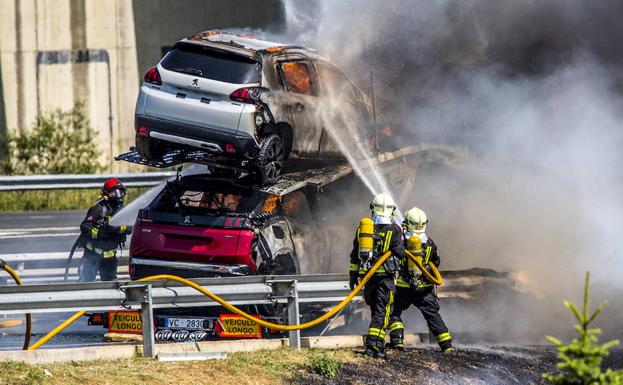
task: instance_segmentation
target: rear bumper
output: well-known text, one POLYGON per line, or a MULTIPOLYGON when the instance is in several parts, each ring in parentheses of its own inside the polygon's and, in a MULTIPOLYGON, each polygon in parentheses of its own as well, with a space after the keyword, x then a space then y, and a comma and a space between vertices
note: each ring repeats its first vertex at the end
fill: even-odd
POLYGON ((153 275, 166 274, 176 275, 185 278, 213 277, 230 276, 241 276, 250 274, 250 268, 248 265, 230 264, 213 264, 179 261, 168 261, 148 258, 136 257, 131 257, 129 263, 130 277, 134 280, 153 275))
MULTIPOLYGON (((182 146, 207 150, 217 155, 221 155, 235 157, 254 157, 258 149, 258 145, 255 139, 249 135, 240 133, 236 134, 213 129, 157 118, 141 115, 135 115, 135 130, 142 126, 147 128, 149 137, 162 142, 170 143, 173 147, 178 146, 182 146), (235 153, 225 153, 225 144, 232 144, 236 150, 235 153)), ((137 140, 145 137, 137 136, 137 140)))

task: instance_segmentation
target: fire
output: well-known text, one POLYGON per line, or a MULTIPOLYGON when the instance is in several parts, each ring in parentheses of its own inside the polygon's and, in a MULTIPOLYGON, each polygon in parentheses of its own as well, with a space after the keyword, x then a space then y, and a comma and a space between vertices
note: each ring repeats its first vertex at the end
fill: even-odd
POLYGON ((312 81, 311 80, 308 67, 305 63, 297 62, 290 63, 285 63, 281 66, 286 80, 288 91, 306 95, 313 95, 312 81))
POLYGON ((272 46, 274 47, 269 47, 264 50, 271 53, 275 53, 282 52, 284 49, 284 47, 280 46, 272 46))

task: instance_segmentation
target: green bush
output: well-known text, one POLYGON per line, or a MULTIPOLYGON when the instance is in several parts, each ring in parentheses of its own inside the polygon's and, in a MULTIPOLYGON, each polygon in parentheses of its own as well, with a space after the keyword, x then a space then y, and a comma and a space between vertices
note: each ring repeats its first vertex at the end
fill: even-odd
POLYGON ((310 360, 310 369, 314 372, 323 376, 330 379, 335 379, 338 375, 341 369, 341 362, 337 360, 334 356, 324 353, 312 356, 310 360))
MULTIPOLYGON (((91 189, 79 190, 75 189, 73 190, 54 190, 18 191, 0 192, 0 212, 13 211, 42 211, 85 210, 92 206, 101 195, 101 189, 91 189)), ((150 188, 129 188, 125 201, 126 205, 148 190, 150 188)))
POLYGON ((51 174, 98 173, 102 168, 98 160, 99 155, 95 131, 90 125, 84 113, 84 108, 82 104, 76 104, 73 109, 66 111, 57 110, 53 112, 39 115, 31 129, 22 129, 8 132, 0 140, 2 149, 3 158, 0 162, 0 170, 6 175, 51 174))
POLYGON ((589 316, 589 272, 586 272, 584 306, 581 314, 576 305, 568 301, 563 301, 565 305, 580 323, 574 327, 580 336, 567 345, 554 337, 548 336, 547 339, 558 347, 558 356, 561 361, 557 364, 560 374, 545 374, 544 378, 551 384, 569 385, 573 384, 586 385, 623 385, 623 370, 613 371, 609 369, 603 372, 601 366, 602 361, 609 353, 610 348, 619 344, 618 340, 611 341, 600 346, 595 344, 599 341, 597 336, 601 333, 601 329, 588 329, 590 325, 600 313, 607 304, 603 303, 589 316))

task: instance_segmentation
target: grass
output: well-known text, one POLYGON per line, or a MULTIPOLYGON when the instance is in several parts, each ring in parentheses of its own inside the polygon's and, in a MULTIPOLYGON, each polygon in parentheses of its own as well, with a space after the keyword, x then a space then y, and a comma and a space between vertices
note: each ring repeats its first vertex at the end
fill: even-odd
POLYGON ((125 360, 76 362, 40 365, 36 366, 12 362, 0 362, 0 385, 76 385, 80 384, 93 385, 182 384, 187 385, 202 384, 248 384, 265 385, 288 384, 308 373, 314 373, 331 379, 337 377, 343 364, 363 359, 355 356, 352 351, 344 350, 329 353, 324 351, 307 350, 297 351, 286 349, 238 353, 231 354, 224 360, 185 362, 162 362, 141 358, 125 360))
MULTIPOLYGON (((0 192, 0 212, 13 211, 42 211, 85 210, 92 206, 95 201, 100 198, 101 189, 74 190, 47 190, 25 191, 16 191, 0 192)), ((126 205, 149 188, 129 188, 126 200, 126 205)))
POLYGON ((334 354, 330 354, 323 352, 324 353, 313 355, 311 358, 309 364, 310 369, 317 374, 321 375, 330 379, 335 379, 340 372, 342 366, 342 362, 337 359, 334 354))

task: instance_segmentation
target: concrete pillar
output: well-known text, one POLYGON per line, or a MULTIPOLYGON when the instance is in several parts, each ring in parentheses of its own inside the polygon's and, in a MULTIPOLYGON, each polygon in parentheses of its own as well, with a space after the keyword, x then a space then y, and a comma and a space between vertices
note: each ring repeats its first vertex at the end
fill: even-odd
POLYGON ((111 166, 114 171, 126 170, 126 165, 111 161, 112 157, 127 150, 134 140, 134 108, 139 82, 137 63, 133 9, 130 1, 120 0, 108 1, 86 0, 87 46, 92 49, 105 49, 108 53, 109 63, 99 62, 90 64, 90 80, 88 88, 89 112, 93 125, 97 130, 100 141, 101 160, 103 164, 111 166))
POLYGON ((204 30, 218 28, 257 28, 273 30, 284 23, 283 7, 280 0, 239 0, 231 2, 208 0, 0 0, 0 116, 0 131, 4 125, 9 129, 30 127, 38 114, 58 109, 69 110, 78 102, 84 102, 87 116, 98 135, 101 163, 115 171, 126 171, 129 165, 112 161, 112 157, 127 150, 134 142, 134 107, 142 74, 161 58, 161 47, 173 44, 182 37, 204 30))

